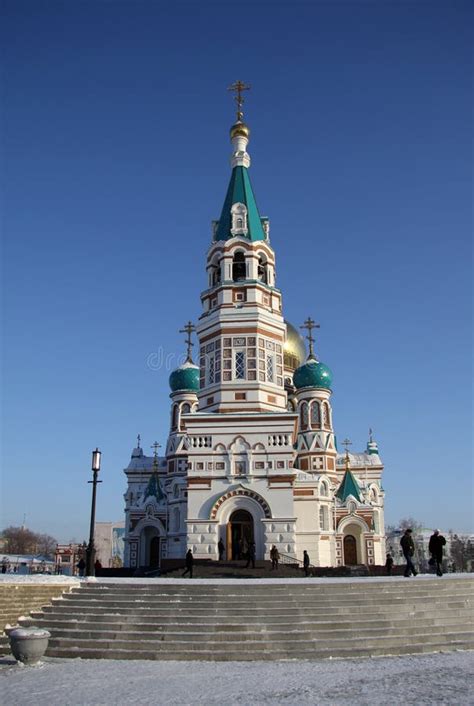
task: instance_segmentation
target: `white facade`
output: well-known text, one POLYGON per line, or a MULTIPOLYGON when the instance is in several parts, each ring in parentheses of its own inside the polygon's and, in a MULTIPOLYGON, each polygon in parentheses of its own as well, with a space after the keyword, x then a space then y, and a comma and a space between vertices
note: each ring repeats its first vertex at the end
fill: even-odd
POLYGON ((207 254, 207 287, 201 294, 202 312, 195 330, 199 341, 198 367, 189 360, 171 376, 171 422, 165 457, 155 459, 146 456, 138 445, 127 468, 125 565, 136 568, 157 566, 164 560, 183 558, 189 547, 197 559, 217 560, 219 539, 224 543, 227 559, 236 559, 245 554, 251 540, 256 544, 256 559, 267 559, 274 544, 281 554, 301 559, 306 549, 314 566, 385 563, 384 518, 384 493, 381 485, 382 465, 375 442, 370 440, 365 453, 341 455, 337 452, 329 387, 325 380, 293 385, 293 373, 309 364, 320 365, 311 354, 305 365, 297 332, 283 318, 281 293, 276 286, 275 254, 270 245, 268 220, 259 217, 247 173, 251 161, 246 151, 249 129, 240 121, 232 127, 232 177, 221 218, 214 226, 213 240, 207 254))

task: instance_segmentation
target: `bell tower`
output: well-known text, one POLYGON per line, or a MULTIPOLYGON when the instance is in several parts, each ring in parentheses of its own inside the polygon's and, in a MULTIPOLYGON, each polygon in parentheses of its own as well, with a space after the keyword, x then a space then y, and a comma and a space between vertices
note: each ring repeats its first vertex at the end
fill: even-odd
POLYGON ((243 120, 242 106, 243 102, 242 92, 250 88, 239 81, 229 88, 236 92, 237 118, 230 131, 232 147, 231 162, 232 172, 220 218, 213 223, 213 239, 207 255, 207 287, 201 294, 203 310, 196 330, 199 341, 200 390, 198 394, 199 411, 212 412, 242 412, 284 411, 287 405, 287 394, 285 390, 283 352, 286 336, 286 325, 283 319, 281 293, 276 287, 275 254, 270 245, 268 219, 260 215, 248 172, 251 160, 247 150, 251 130, 243 120))

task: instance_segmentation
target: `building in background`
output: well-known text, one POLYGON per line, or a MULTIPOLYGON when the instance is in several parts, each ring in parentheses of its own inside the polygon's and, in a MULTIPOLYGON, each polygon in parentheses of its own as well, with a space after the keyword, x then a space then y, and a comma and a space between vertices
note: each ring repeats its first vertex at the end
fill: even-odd
MULTIPOLYGON (((183 328, 187 335, 187 360, 170 375, 171 399, 170 429, 164 457, 158 455, 159 444, 155 444, 153 457, 145 455, 139 439, 125 472, 128 481, 125 496, 125 565, 134 568, 159 566, 163 559, 183 559, 188 548, 200 559, 218 559, 218 541, 224 542, 227 560, 244 556, 252 542, 256 544, 256 559, 268 559, 273 544, 283 556, 301 558, 306 549, 314 566, 369 565, 385 563, 383 465, 371 434, 365 451, 350 454, 348 439, 345 453, 338 452, 331 401, 333 377, 330 368, 319 360, 314 345, 313 330, 320 327, 309 317, 301 327, 307 330, 308 352, 298 330, 283 318, 282 292, 277 288, 275 253, 271 245, 269 219, 260 215, 249 177, 250 157, 247 151, 250 130, 243 120, 241 92, 245 87, 239 82, 235 86, 239 111, 230 132, 232 147, 230 181, 219 221, 214 222, 206 262, 206 284, 201 296, 202 312, 196 327, 190 323, 183 328), (193 361, 191 333, 195 331, 199 342, 197 364, 193 361)), ((323 261, 314 259, 314 280, 323 261)), ((306 306, 317 306, 318 294, 315 286, 315 299, 306 306)), ((182 257, 186 246, 181 244, 182 257)))
POLYGON ((55 561, 55 573, 72 576, 78 575, 77 565, 80 560, 85 558, 86 545, 77 543, 61 544, 58 543, 56 547, 54 563, 55 561))
POLYGON ((101 563, 103 568, 121 568, 124 564, 124 546, 125 524, 123 520, 115 522, 96 522, 95 527, 95 539, 96 557, 101 563))

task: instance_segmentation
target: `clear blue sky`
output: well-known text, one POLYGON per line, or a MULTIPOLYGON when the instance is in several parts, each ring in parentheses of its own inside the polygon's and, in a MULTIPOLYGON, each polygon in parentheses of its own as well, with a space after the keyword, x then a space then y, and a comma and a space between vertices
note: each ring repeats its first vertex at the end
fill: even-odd
POLYGON ((321 323, 316 350, 334 372, 333 415, 339 440, 349 435, 356 451, 365 447, 368 427, 373 426, 385 465, 386 521, 412 515, 425 525, 472 531, 470 209, 471 187, 471 73, 472 15, 470 2, 262 2, 258 3, 72 2, 15 2, 1 2, 4 73, 3 157, 3 474, 1 526, 21 523, 25 512, 28 526, 66 540, 87 538, 90 501, 90 452, 97 444, 103 450, 103 483, 99 488, 97 520, 122 519, 126 466, 138 431, 146 448, 156 439, 165 445, 169 422, 168 369, 146 364, 160 350, 176 359, 184 350, 178 328, 200 314, 199 292, 206 286, 205 255, 210 240, 211 220, 219 216, 230 174, 228 132, 234 109, 226 87, 239 77, 253 85, 244 108, 251 131, 252 180, 262 215, 269 215, 286 318, 298 325, 310 314, 321 323))

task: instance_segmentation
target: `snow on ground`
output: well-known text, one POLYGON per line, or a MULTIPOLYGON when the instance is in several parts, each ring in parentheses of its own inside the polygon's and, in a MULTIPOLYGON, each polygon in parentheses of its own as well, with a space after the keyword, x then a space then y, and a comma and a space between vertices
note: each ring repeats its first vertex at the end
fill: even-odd
POLYGON ((456 653, 346 660, 267 662, 173 662, 94 660, 47 660, 40 665, 28 667, 16 665, 12 659, 0 658, 0 692, 2 703, 11 706, 118 706, 124 705, 157 706, 232 706, 263 705, 302 706, 309 704, 316 706, 360 706, 401 705, 432 706, 437 705, 468 706, 473 704, 474 652, 458 652, 456 653))
POLYGON ((74 577, 61 575, 34 574, 22 575, 13 573, 9 574, 0 574, 0 584, 29 584, 42 585, 59 584, 74 585, 80 583, 80 579, 74 577))
MULTIPOLYGON (((184 584, 211 585, 220 584, 231 585, 268 584, 272 585, 279 584, 331 584, 350 583, 354 584, 381 583, 390 583, 396 581, 406 583, 406 578, 399 576, 361 577, 326 577, 270 578, 249 579, 245 578, 220 578, 216 579, 204 578, 163 578, 155 577, 151 578, 93 577, 81 578, 77 577, 48 575, 30 575, 0 574, 0 584, 5 583, 19 584, 23 583, 44 584, 66 584, 79 585, 83 583, 119 584, 135 584, 139 585, 148 584, 159 585, 184 584)), ((444 574, 443 580, 457 579, 474 580, 474 573, 456 573, 452 574, 444 574)), ((418 574, 417 577, 411 577, 410 582, 430 581, 440 579, 434 574, 418 574)))

